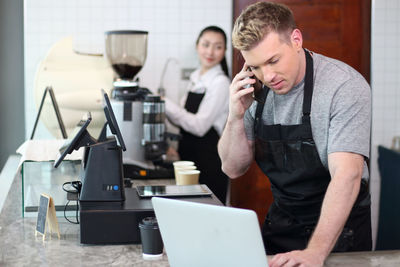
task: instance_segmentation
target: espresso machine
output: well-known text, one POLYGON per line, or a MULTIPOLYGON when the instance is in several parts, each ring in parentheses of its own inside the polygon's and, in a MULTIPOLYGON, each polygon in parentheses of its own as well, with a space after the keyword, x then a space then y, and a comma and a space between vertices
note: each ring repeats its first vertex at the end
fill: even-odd
POLYGON ((117 76, 114 80, 111 96, 111 104, 123 137, 125 141, 127 150, 123 152, 123 157, 124 173, 126 178, 168 178, 173 177, 173 172, 172 163, 165 160, 165 156, 167 148, 165 122, 165 102, 157 95, 153 95, 151 91, 139 85, 139 78, 134 79, 143 66, 145 62, 147 54, 147 49, 148 31, 123 30, 117 31, 109 31, 105 33, 105 42, 106 56, 117 76))

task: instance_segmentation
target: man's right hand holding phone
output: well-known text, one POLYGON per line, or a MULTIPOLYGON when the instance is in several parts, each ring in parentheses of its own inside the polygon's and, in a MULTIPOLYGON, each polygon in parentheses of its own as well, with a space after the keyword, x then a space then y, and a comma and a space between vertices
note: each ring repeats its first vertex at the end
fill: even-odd
POLYGON ((218 150, 222 163, 222 169, 229 177, 234 178, 238 177, 244 174, 254 159, 254 141, 247 139, 243 119, 246 111, 254 101, 253 96, 254 87, 253 86, 256 82, 254 73, 249 70, 248 66, 245 63, 242 69, 234 78, 230 86, 230 93, 229 114, 227 122, 218 144, 218 150))
POLYGON ((249 67, 245 63, 242 69, 234 78, 230 86, 230 96, 229 113, 230 119, 243 119, 245 111, 250 107, 253 101, 253 94, 254 88, 253 86, 256 82, 255 75, 251 72, 249 67))

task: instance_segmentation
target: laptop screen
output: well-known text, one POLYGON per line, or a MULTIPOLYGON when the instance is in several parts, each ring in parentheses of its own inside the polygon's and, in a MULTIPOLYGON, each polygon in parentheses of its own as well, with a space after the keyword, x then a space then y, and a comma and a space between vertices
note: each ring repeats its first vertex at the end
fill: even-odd
POLYGON ((203 204, 181 200, 153 197, 152 202, 170 265, 175 267, 226 266, 241 266, 263 267, 268 266, 267 262, 267 258, 256 213, 254 211, 207 204, 203 204))

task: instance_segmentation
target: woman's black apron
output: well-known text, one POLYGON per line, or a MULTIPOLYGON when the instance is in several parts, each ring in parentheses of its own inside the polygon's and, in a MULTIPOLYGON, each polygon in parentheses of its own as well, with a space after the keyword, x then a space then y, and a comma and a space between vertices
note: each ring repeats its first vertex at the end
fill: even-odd
MULTIPOLYGON (((221 161, 218 155, 217 146, 219 136, 214 127, 212 127, 204 136, 200 137, 194 135, 186 131, 181 128, 180 131, 182 137, 179 143, 178 152, 182 160, 187 160, 194 161, 196 166, 200 171, 199 184, 206 184, 222 203, 225 203, 226 196, 227 192, 228 178, 221 170, 221 161)), ((184 108, 189 112, 196 114, 205 93, 197 93, 189 92, 184 108)))
MULTIPOLYGON (((304 90, 302 123, 298 125, 264 125, 261 120, 264 103, 258 104, 256 109, 254 131, 255 129, 255 159, 259 166, 271 181, 271 187, 274 199, 264 222, 262 233, 267 254, 272 254, 305 249, 319 218, 321 205, 331 178, 329 171, 322 165, 312 134, 310 119, 311 104, 313 91, 313 60, 310 54, 306 50, 306 70, 304 90)), ((362 180, 358 197, 349 217, 333 251, 352 251, 371 250, 372 243, 371 232, 370 199, 368 184, 362 180)), ((265 103, 269 88, 264 87, 263 99, 265 103)))

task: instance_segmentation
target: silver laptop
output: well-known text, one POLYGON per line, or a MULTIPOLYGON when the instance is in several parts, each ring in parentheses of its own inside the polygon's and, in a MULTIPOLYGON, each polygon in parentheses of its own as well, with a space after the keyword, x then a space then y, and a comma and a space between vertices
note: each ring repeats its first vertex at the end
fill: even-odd
POLYGON ((152 202, 158 222, 167 255, 171 267, 191 267, 236 266, 241 267, 245 266, 260 267, 264 267, 268 266, 267 259, 256 213, 254 211, 213 205, 190 202, 181 200, 153 197, 152 202))

